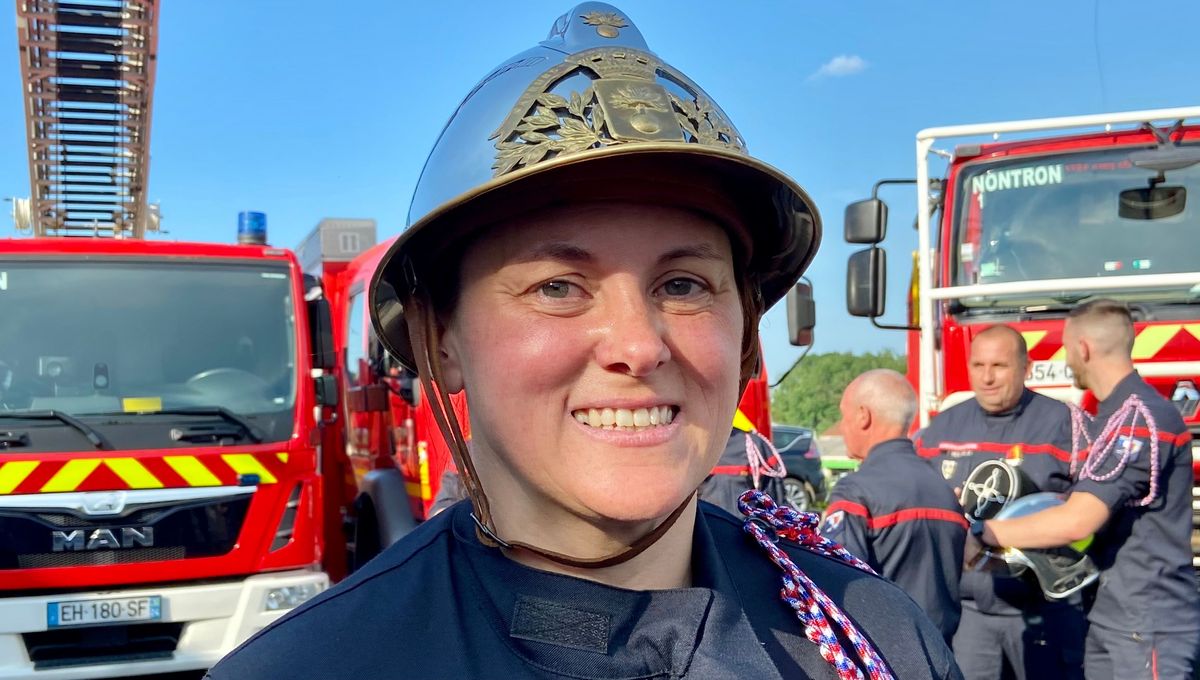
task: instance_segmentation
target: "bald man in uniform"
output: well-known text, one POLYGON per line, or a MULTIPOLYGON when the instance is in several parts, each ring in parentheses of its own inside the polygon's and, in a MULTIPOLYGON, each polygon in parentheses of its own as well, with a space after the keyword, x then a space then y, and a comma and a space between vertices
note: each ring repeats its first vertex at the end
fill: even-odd
POLYGON ((911 441, 905 436, 917 410, 916 396, 905 378, 894 370, 878 369, 862 374, 847 387, 840 402, 841 430, 849 456, 862 462, 858 470, 844 477, 833 490, 821 534, 840 543, 910 595, 950 641, 960 618, 959 585, 967 524, 954 494, 917 454, 911 441))
POLYGON ((1085 672, 1088 680, 1126 679, 1191 678, 1200 642, 1200 596, 1197 592, 1191 562, 1192 487, 1194 483, 1189 433, 1178 411, 1135 373, 1131 355, 1134 338, 1133 320, 1125 304, 1109 300, 1096 300, 1073 309, 1064 328, 1065 355, 1079 389, 1090 389, 1099 401, 1096 418, 1087 426, 1088 457, 1064 504, 1024 517, 975 523, 969 553, 981 544, 1019 548, 1049 548, 1061 546, 1095 535, 1088 553, 1101 571, 1098 590, 1088 612, 1089 627, 1085 655, 1085 672), (1109 424, 1117 428, 1106 441, 1096 441, 1109 424))

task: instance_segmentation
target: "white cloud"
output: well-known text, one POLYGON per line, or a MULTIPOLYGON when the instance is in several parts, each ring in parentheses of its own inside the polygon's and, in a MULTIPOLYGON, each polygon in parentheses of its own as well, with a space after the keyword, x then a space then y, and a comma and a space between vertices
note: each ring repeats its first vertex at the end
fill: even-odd
POLYGON ((808 77, 808 80, 815 80, 830 77, 840 77, 854 75, 866 69, 869 63, 857 55, 837 55, 808 77))

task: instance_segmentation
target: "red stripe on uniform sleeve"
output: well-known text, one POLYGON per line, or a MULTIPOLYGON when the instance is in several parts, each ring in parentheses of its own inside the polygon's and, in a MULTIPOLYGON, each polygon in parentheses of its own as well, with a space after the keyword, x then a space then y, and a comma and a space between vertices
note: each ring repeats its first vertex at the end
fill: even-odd
POLYGON ((868 528, 877 529, 895 525, 904 522, 922 520, 945 521, 960 525, 965 529, 969 525, 961 512, 936 508, 911 508, 874 518, 868 518, 868 528))
POLYGON ((837 500, 830 504, 826 510, 826 516, 840 510, 858 516, 866 518, 871 522, 870 514, 867 508, 863 505, 844 500, 837 500))
MULTIPOLYGON (((1191 434, 1188 430, 1178 434, 1169 432, 1162 430, 1157 430, 1157 439, 1161 442, 1180 447, 1184 446, 1191 441, 1191 434)), ((1117 435, 1146 438, 1150 438, 1151 434, 1149 428, 1143 427, 1132 428, 1127 426, 1119 429, 1117 435)))

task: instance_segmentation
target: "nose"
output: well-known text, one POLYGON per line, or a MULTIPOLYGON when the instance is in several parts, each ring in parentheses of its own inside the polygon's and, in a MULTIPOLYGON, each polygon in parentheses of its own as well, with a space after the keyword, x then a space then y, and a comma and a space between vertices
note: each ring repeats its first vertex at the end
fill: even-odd
POLYGON ((662 313, 639 292, 631 292, 611 298, 604 307, 605 318, 602 327, 602 338, 596 347, 596 357, 601 366, 609 370, 633 376, 645 376, 670 360, 671 352, 665 341, 666 325, 662 313))

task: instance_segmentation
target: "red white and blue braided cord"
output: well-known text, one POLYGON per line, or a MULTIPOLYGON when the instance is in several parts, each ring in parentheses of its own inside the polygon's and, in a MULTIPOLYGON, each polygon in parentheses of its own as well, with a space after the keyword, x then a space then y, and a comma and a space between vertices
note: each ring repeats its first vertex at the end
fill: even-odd
POLYGON ((860 632, 854 623, 791 559, 777 544, 778 537, 789 540, 810 551, 842 561, 868 573, 875 574, 872 568, 836 543, 818 533, 819 515, 797 511, 788 506, 776 504, 768 495, 752 489, 741 495, 738 502, 739 509, 747 518, 743 527, 768 553, 773 562, 783 571, 781 597, 792 608, 803 625, 805 636, 819 647, 821 656, 834 668, 841 680, 893 680, 894 676, 870 641, 860 632), (854 648, 861 665, 848 656, 833 628, 834 624, 854 648))

